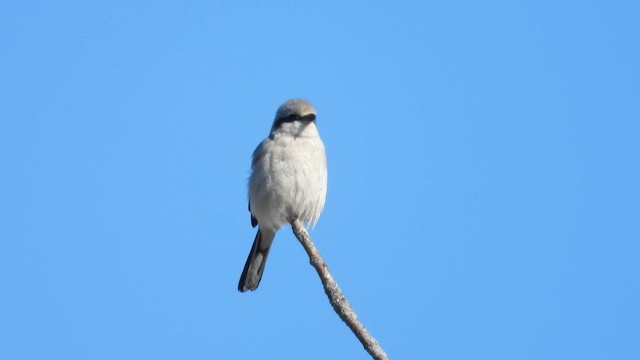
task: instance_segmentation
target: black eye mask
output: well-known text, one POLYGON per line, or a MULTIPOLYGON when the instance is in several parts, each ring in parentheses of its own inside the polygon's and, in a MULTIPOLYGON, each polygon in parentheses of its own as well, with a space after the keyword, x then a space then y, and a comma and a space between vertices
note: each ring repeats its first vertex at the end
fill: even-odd
POLYGON ((315 121, 316 116, 314 115, 316 114, 311 114, 303 116, 301 116, 297 114, 290 114, 290 115, 276 119, 276 127, 277 127, 283 123, 293 122, 298 121, 308 121, 310 122, 315 121))

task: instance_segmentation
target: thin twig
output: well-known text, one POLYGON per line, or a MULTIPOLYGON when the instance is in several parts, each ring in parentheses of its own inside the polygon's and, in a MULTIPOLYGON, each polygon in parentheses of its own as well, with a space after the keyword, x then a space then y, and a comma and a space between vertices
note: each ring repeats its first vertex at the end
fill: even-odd
POLYGON ((300 220, 296 219, 290 220, 293 232, 304 248, 309 256, 311 265, 315 268, 322 282, 326 294, 334 310, 347 325, 359 340, 373 359, 380 360, 384 360, 388 359, 386 354, 382 348, 374 338, 359 321, 356 314, 351 305, 345 297, 330 272, 326 263, 314 245, 310 236, 300 220))

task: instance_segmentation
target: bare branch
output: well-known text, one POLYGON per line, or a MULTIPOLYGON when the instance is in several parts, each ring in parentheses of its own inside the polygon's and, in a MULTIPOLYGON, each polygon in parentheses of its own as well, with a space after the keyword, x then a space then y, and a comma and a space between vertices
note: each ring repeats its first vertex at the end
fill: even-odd
POLYGON ((356 314, 351 305, 345 297, 330 272, 326 263, 314 245, 307 231, 299 219, 293 219, 290 221, 293 232, 304 248, 309 256, 311 265, 315 268, 322 282, 326 294, 334 310, 353 332, 373 359, 380 360, 384 360, 388 359, 386 354, 380 345, 359 321, 356 314))

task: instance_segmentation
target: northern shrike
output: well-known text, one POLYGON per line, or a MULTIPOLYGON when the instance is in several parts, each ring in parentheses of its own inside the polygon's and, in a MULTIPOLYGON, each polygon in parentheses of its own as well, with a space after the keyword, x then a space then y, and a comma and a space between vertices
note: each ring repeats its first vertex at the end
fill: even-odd
POLYGON ((272 242, 278 229, 292 218, 298 218, 308 225, 315 225, 324 207, 327 187, 327 171, 324 145, 320 137, 315 123, 316 111, 308 101, 301 99, 293 99, 287 101, 278 108, 269 136, 261 142, 255 150, 252 157, 251 174, 249 180, 249 210, 251 214, 251 226, 258 226, 258 230, 238 285, 238 291, 256 290, 260 282, 272 242))

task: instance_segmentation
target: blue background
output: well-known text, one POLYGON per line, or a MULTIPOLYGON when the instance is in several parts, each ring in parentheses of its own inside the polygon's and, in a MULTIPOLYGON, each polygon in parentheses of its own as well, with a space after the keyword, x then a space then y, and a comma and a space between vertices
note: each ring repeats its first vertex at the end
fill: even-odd
POLYGON ((640 359, 640 168, 640 2, 632 1, 273 2, 169 1, 3 1, 0 12, 0 359, 368 359, 368 355, 332 310, 306 255, 287 227, 278 234, 259 290, 241 295, 235 288, 254 235, 247 210, 246 186, 252 149, 267 135, 277 107, 287 98, 304 97, 314 102, 329 161, 329 186, 326 210, 311 235, 362 321, 394 359, 640 359))

